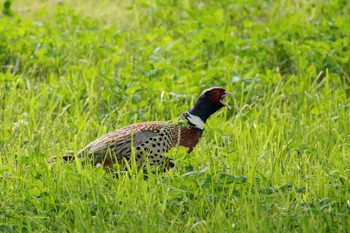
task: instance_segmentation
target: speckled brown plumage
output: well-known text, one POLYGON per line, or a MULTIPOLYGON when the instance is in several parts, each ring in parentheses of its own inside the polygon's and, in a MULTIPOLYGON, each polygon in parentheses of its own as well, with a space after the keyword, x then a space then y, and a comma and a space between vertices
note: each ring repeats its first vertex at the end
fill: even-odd
MULTIPOLYGON (((168 158, 163 155, 176 146, 183 146, 189 148, 188 153, 190 153, 199 141, 204 129, 204 124, 209 116, 224 106, 228 106, 224 101, 224 97, 230 93, 221 88, 212 88, 203 92, 200 97, 195 106, 180 116, 179 121, 175 123, 171 121, 158 121, 139 123, 127 126, 107 134, 90 143, 84 148, 78 152, 77 157, 81 158, 85 158, 89 161, 91 161, 96 165, 101 165, 105 167, 111 167, 117 163, 123 166, 131 163, 132 148, 135 148, 135 160, 137 167, 141 167, 147 162, 152 166, 164 165, 166 169, 174 166, 173 162, 168 158)), ((64 156, 64 160, 72 160, 74 156, 64 156)))

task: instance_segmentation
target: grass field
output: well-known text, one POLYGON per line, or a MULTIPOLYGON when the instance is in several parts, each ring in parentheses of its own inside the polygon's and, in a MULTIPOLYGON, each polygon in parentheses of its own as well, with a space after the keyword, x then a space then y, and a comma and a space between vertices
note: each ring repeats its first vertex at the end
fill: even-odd
POLYGON ((204 1, 112 0, 96 1, 2 0, 0 24, 0 232, 349 232, 350 222, 350 2, 345 0, 275 1, 204 1), (169 154, 177 163, 176 168, 166 173, 152 175, 146 180, 137 171, 117 179, 102 169, 91 167, 81 167, 79 163, 47 165, 50 158, 63 155, 69 150, 77 151, 96 138, 110 131, 135 122, 174 119, 189 108, 203 90, 213 86, 221 86, 236 93, 236 99, 228 101, 233 110, 223 109, 209 119, 203 137, 193 152, 189 156, 184 148, 174 148, 169 154))

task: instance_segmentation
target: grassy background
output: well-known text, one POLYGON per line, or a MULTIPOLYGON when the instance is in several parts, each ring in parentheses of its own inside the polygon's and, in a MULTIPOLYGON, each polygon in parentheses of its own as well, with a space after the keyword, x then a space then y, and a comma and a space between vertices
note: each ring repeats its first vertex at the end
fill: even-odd
POLYGON ((350 4, 346 1, 285 1, 190 1, 186 0, 162 1, 152 0, 126 1, 120 0, 88 1, 3 0, 0 26, 0 232, 7 232, 211 232, 347 232, 350 225, 350 169, 350 129, 349 125, 350 91, 350 4), (170 119, 177 117, 191 106, 202 90, 214 86, 222 86, 238 95, 231 111, 223 109, 209 120, 202 140, 189 156, 183 148, 172 150, 169 154, 177 163, 177 167, 168 173, 151 176, 146 182, 139 173, 117 179, 100 169, 88 167, 83 169, 77 164, 57 164, 50 169, 47 162, 50 157, 64 154, 69 149, 78 150, 97 137, 107 132, 134 122, 170 119))

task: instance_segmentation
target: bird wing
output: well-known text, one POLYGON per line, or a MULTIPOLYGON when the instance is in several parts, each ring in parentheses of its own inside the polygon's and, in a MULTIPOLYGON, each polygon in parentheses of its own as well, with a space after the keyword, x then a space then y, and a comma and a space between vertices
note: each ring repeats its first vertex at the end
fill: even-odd
POLYGON ((136 147, 151 138, 157 135, 165 125, 167 123, 161 122, 145 122, 131 125, 106 134, 103 136, 92 142, 84 148, 78 153, 78 157, 82 158, 87 157, 94 160, 95 163, 100 162, 100 163, 104 162, 113 163, 117 162, 122 162, 123 158, 129 159, 131 155, 131 150, 132 146, 136 147))

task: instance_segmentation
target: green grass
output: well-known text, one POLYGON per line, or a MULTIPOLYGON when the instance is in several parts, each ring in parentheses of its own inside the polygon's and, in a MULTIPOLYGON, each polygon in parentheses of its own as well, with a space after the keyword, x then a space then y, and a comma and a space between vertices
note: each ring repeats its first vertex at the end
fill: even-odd
POLYGON ((73 1, 15 0, 0 2, 4 9, 0 19, 0 232, 277 232, 348 232, 350 224, 350 128, 349 124, 350 112, 350 4, 346 1, 186 1, 158 1, 154 0, 134 1, 73 1), (210 118, 201 141, 189 156, 184 148, 175 148, 169 154, 177 163, 176 168, 164 174, 153 174, 145 181, 142 174, 135 173, 116 179, 101 169, 91 167, 81 168, 77 163, 48 165, 49 158, 62 155, 68 150, 78 151, 92 140, 105 133, 135 122, 174 119, 189 108, 204 88, 220 86, 237 93, 236 101, 229 101, 234 110, 224 109, 210 118))

